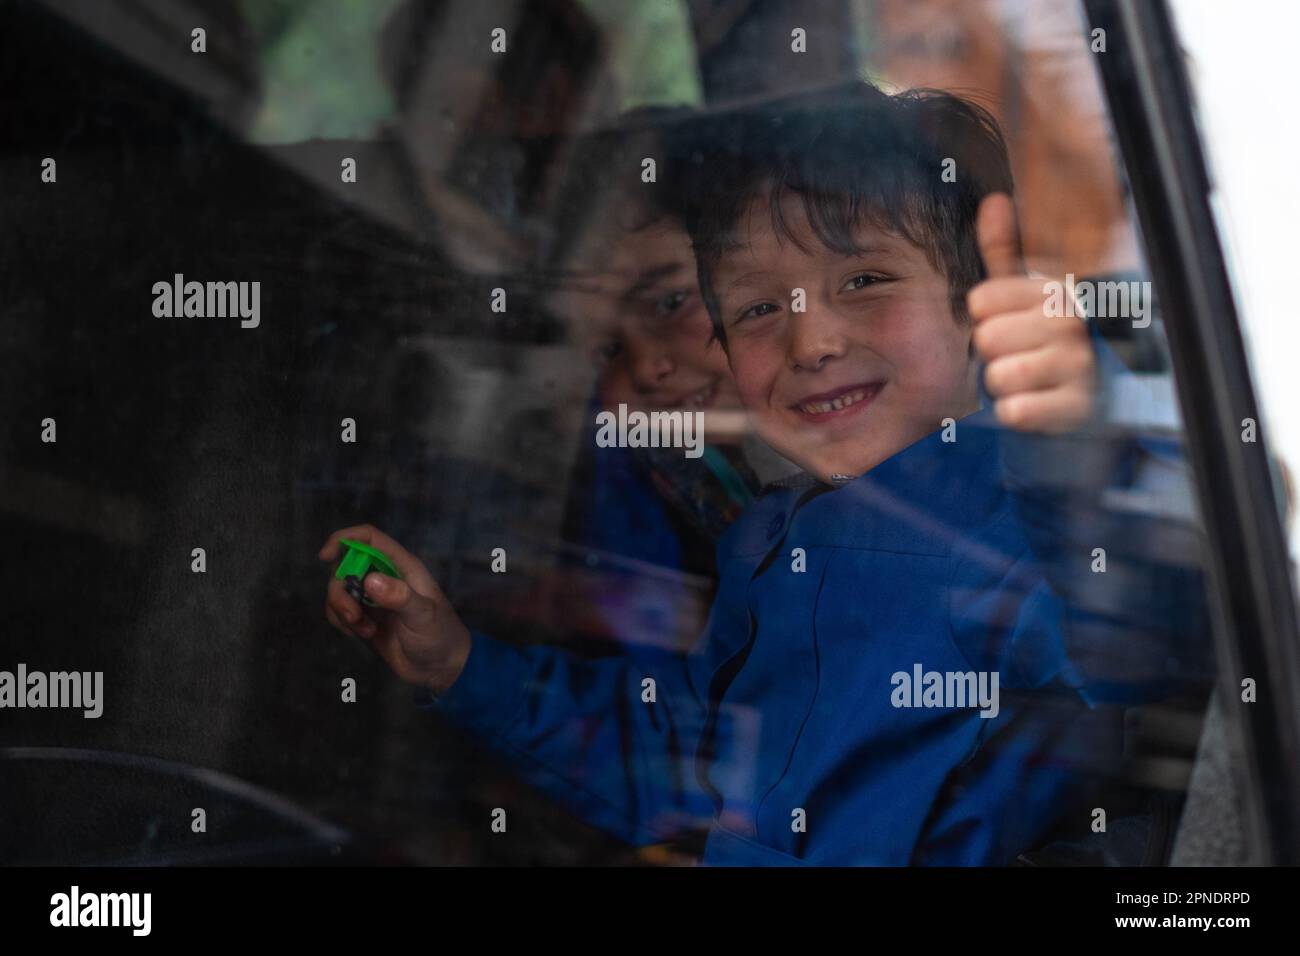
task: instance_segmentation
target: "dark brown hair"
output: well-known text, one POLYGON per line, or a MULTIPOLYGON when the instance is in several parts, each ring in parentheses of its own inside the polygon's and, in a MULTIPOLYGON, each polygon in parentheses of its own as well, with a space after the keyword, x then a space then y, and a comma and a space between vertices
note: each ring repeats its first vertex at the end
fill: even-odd
POLYGON ((975 223, 979 201, 992 192, 1012 193, 1012 180, 1005 142, 995 120, 986 110, 951 94, 925 89, 890 95, 861 82, 730 112, 694 124, 694 145, 678 144, 674 152, 685 164, 674 175, 692 198, 682 206, 696 254, 701 292, 712 319, 715 336, 726 344, 711 274, 722 256, 738 246, 736 227, 755 200, 769 201, 773 230, 782 240, 796 241, 780 212, 780 198, 796 195, 818 240, 828 248, 847 255, 858 251, 856 232, 865 223, 903 237, 924 251, 933 266, 947 277, 954 318, 966 322, 965 294, 986 275, 976 240, 975 223), (956 174, 953 182, 943 175, 946 167, 956 174))

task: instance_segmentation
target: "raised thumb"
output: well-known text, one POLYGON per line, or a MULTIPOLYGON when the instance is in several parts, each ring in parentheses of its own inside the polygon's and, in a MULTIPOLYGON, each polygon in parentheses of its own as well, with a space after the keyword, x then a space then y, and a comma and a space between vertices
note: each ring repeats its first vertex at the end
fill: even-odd
POLYGON ((1014 203, 1010 197, 1003 193, 994 193, 985 197, 978 208, 976 222, 977 244, 989 278, 1024 275, 1025 269, 1021 251, 1020 239, 1014 203))

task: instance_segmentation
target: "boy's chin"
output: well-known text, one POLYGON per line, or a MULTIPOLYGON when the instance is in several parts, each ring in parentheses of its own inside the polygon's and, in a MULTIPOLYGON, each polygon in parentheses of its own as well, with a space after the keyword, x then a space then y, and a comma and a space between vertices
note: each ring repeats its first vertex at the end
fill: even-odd
POLYGON ((833 484, 844 477, 855 478, 865 474, 938 429, 917 428, 911 431, 892 431, 887 434, 877 431, 832 443, 828 442, 810 448, 806 444, 796 447, 787 441, 785 450, 775 440, 767 442, 776 450, 807 473, 826 483, 833 484))
POLYGON ((878 465, 889 456, 871 452, 858 448, 850 451, 832 454, 801 455, 797 452, 784 455, 805 471, 825 483, 833 484, 842 479, 859 477, 878 465))

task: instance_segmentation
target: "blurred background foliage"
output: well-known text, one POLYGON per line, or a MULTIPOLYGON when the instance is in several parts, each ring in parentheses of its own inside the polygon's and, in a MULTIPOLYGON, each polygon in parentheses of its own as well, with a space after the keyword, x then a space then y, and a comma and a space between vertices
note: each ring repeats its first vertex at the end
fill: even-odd
MULTIPOLYGON (((267 144, 296 142, 316 138, 368 138, 396 116, 396 103, 381 74, 378 39, 387 20, 406 0, 239 0, 239 8, 256 35, 263 87, 262 102, 249 134, 251 141, 267 144)), ((579 5, 594 19, 608 41, 622 110, 650 104, 699 104, 702 100, 701 83, 688 11, 683 0, 579 0, 579 5)))

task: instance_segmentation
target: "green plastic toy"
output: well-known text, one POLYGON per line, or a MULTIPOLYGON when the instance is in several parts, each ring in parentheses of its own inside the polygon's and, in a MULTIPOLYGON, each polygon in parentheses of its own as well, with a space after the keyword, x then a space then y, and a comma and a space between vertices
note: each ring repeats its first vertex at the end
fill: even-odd
POLYGON ((343 555, 335 574, 336 578, 344 581, 345 589, 356 600, 366 606, 374 606, 375 602, 365 595, 362 582, 369 572, 374 571, 400 580, 401 576, 389 558, 380 551, 364 543, 349 539, 341 539, 343 555))

